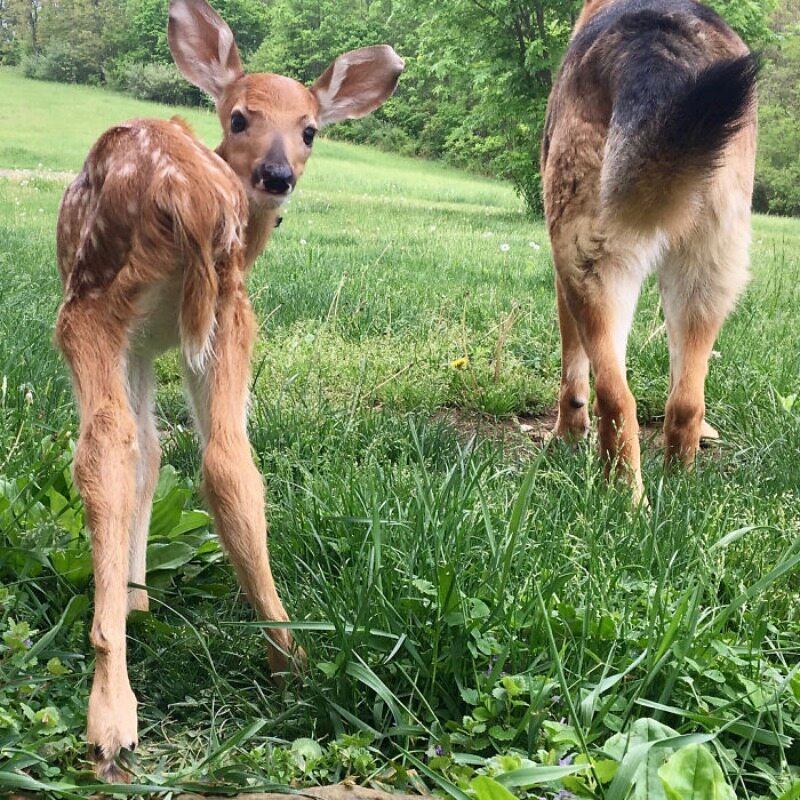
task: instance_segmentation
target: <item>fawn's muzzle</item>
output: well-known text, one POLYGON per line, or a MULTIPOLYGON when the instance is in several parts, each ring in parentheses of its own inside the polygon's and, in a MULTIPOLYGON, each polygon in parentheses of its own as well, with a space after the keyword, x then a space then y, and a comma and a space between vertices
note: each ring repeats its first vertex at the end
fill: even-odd
POLYGON ((292 169, 288 164, 273 164, 263 163, 254 170, 253 177, 253 185, 271 194, 281 195, 286 194, 292 191, 296 182, 296 178, 292 169))

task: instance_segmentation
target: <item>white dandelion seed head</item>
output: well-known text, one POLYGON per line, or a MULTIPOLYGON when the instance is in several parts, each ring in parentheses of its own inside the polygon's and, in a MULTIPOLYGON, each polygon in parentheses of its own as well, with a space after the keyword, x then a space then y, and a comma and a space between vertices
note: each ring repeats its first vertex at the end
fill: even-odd
POLYGON ((508 243, 504 243, 500 245, 500 248, 501 252, 506 253, 510 251, 510 246, 508 243))

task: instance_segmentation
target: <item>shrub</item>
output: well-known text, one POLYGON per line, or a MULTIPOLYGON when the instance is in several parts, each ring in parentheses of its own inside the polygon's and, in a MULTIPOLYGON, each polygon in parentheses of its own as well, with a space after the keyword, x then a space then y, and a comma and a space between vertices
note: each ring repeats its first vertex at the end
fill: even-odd
POLYGON ((754 198, 754 207, 756 211, 785 215, 800 215, 800 136, 797 125, 800 119, 791 104, 787 103, 785 107, 763 104, 760 110, 760 123, 758 157, 754 198))
POLYGON ((130 94, 139 99, 155 101, 171 105, 202 105, 205 101, 205 97, 201 91, 187 82, 174 65, 155 63, 150 64, 132 63, 123 66, 112 80, 115 87, 130 94))
POLYGON ((23 72, 28 77, 37 79, 69 83, 88 83, 93 84, 100 83, 102 79, 102 69, 94 60, 81 58, 79 52, 66 43, 54 40, 48 44, 42 53, 25 56, 22 61, 23 72))
POLYGON ((792 164, 782 169, 777 169, 768 164, 762 165, 757 173, 754 194, 753 208, 756 212, 775 214, 783 216, 800 216, 800 158, 792 164))
POLYGON ((8 38, 4 39, 0 39, 0 65, 6 65, 13 66, 19 64, 21 59, 21 48, 19 39, 15 38, 8 38))
POLYGON ((407 132, 400 127, 382 118, 380 112, 361 119, 352 121, 347 124, 338 126, 326 131, 326 135, 337 140, 369 145, 384 151, 405 155, 412 156, 417 154, 417 143, 407 132))

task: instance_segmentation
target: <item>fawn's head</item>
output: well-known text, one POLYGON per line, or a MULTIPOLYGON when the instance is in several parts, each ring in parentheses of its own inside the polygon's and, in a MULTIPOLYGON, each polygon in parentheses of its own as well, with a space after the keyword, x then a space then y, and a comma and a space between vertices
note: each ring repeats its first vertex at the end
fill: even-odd
POLYGON ((217 151, 241 179, 251 203, 264 208, 276 208, 289 197, 304 169, 317 131, 325 125, 347 119, 362 117, 379 107, 393 92, 404 66, 403 60, 387 45, 368 47, 346 53, 336 59, 309 89, 293 79, 273 74, 244 74, 232 31, 205 0, 170 0, 168 38, 174 60, 184 76, 214 99, 223 129, 224 138, 217 151))

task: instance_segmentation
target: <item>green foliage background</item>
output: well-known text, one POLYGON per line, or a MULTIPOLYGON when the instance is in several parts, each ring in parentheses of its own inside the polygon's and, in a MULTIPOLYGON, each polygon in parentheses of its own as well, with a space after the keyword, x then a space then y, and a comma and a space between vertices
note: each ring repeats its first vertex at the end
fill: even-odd
MULTIPOLYGON (((374 116, 341 129, 334 135, 401 153, 442 160, 460 167, 510 180, 530 211, 541 211, 538 153, 545 110, 553 76, 581 4, 579 0, 367 0, 218 0, 213 4, 233 28, 249 69, 284 73, 309 83, 342 51, 379 42, 390 42, 406 59, 407 69, 397 96, 374 116)), ((166 40, 167 0, 0 0, 0 63, 21 63, 28 77, 92 84, 106 83, 142 99, 197 105, 206 101, 198 91, 184 83, 172 64, 166 40)), ((798 68, 800 64, 798 0, 709 0, 754 48, 765 55, 762 113, 762 156, 759 161, 756 209, 765 212, 800 215, 800 129, 798 115, 798 68)))

